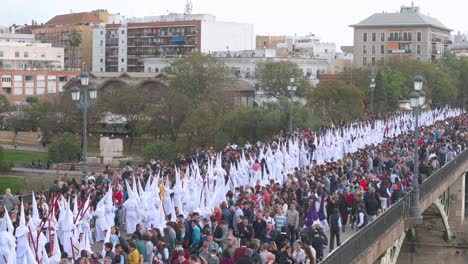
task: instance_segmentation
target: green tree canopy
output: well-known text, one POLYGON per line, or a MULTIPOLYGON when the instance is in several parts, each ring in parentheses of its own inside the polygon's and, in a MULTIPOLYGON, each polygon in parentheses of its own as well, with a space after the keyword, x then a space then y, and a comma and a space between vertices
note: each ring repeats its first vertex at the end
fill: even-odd
POLYGON ((79 160, 81 152, 80 144, 76 137, 72 134, 67 132, 61 135, 57 140, 51 143, 48 147, 48 153, 49 159, 53 162, 57 163, 64 162, 75 161, 79 160))
POLYGON ((143 156, 146 160, 155 159, 160 159, 168 161, 174 159, 176 155, 176 150, 175 146, 172 142, 162 141, 158 141, 146 146, 143 150, 143 156))
POLYGON ((271 96, 278 98, 282 96, 288 96, 288 92, 287 88, 290 83, 290 78, 294 75, 297 86, 297 96, 303 97, 307 96, 307 92, 311 90, 311 86, 308 80, 304 78, 302 71, 296 63, 288 61, 279 61, 277 62, 266 62, 258 63, 256 67, 256 73, 257 79, 261 89, 271 96))
POLYGON ((345 121, 347 122, 352 121, 363 115, 362 99, 363 95, 360 89, 354 86, 349 85, 342 81, 331 80, 329 81, 323 81, 318 84, 313 93, 313 106, 316 113, 321 119, 325 121, 329 120, 336 124, 336 123, 345 121))

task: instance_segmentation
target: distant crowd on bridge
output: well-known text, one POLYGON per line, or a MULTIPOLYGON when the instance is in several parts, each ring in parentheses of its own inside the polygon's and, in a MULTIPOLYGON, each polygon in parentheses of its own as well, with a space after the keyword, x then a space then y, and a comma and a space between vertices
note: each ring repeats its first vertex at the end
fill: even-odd
POLYGON ((32 203, 22 204, 7 190, 0 208, 0 263, 131 263, 206 263, 210 264, 253 263, 319 263, 325 256, 324 248, 330 251, 341 245, 343 232, 355 232, 363 228, 411 190, 413 181, 421 183, 435 171, 466 149, 468 145, 468 116, 459 109, 443 108, 423 112, 420 117, 419 164, 414 164, 414 125, 411 114, 405 113, 389 115, 384 118, 325 128, 318 131, 306 130, 280 133, 267 142, 248 143, 242 146, 228 144, 219 153, 212 148, 200 149, 189 155, 178 154, 172 162, 154 159, 143 165, 135 167, 127 166, 121 170, 92 173, 82 179, 65 176, 46 192, 35 192, 32 203), (419 176, 413 175, 414 166, 419 166, 419 176))

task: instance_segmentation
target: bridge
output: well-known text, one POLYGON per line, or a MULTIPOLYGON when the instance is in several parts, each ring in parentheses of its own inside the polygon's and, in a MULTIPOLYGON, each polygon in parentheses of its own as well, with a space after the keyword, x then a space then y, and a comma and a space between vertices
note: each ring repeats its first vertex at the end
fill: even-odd
POLYGON ((410 196, 406 196, 389 208, 375 220, 353 235, 327 256, 321 263, 333 264, 340 263, 380 263, 384 264, 403 263, 467 263, 468 240, 463 236, 468 234, 465 230, 465 205, 468 201, 465 197, 468 193, 466 189, 466 177, 468 177, 468 152, 466 148, 461 154, 426 179, 420 187, 420 205, 423 212, 423 222, 415 224, 409 216, 410 196))

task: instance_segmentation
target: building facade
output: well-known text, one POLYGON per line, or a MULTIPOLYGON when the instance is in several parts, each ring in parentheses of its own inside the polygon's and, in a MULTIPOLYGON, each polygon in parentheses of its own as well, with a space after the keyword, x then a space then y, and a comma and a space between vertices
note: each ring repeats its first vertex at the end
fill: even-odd
POLYGON ((62 70, 64 67, 64 52, 63 48, 54 48, 51 44, 45 43, 32 43, 10 42, 0 42, 0 69, 5 70, 62 70))
POLYGON ((284 43, 286 39, 286 36, 269 36, 257 35, 256 38, 256 49, 276 49, 276 46, 280 43, 284 43))
POLYGON ((16 34, 7 32, 5 33, 0 33, 0 43, 5 42, 28 43, 31 43, 36 42, 35 38, 33 34, 16 34))
MULTIPOLYGON (((319 58, 288 58, 266 57, 248 57, 238 56, 234 53, 228 57, 218 53, 217 59, 222 62, 231 69, 232 73, 240 79, 256 79, 256 67, 258 63, 265 62, 286 61, 290 61, 298 64, 299 67, 307 78, 312 81, 317 80, 319 75, 322 74, 329 73, 330 70, 328 60, 319 58)), ((143 60, 145 72, 164 72, 174 60, 174 58, 147 58, 143 60)))
POLYGON ((438 58, 442 55, 444 51, 449 50, 451 43, 450 30, 435 18, 421 14, 419 7, 413 6, 403 6, 399 13, 377 13, 356 24, 350 26, 354 28, 354 49, 353 54, 354 58, 353 67, 371 67, 381 64, 385 64, 385 61, 394 58, 407 57, 418 60, 427 61, 438 58))
POLYGON ((96 26, 93 31, 93 57, 92 68, 94 72, 145 72, 143 59, 153 57, 164 57, 168 58, 179 57, 190 52, 200 52, 209 53, 219 50, 238 50, 253 49, 254 43, 253 25, 247 24, 216 21, 213 15, 170 14, 165 16, 147 17, 138 20, 132 19, 122 19, 123 23, 117 24, 101 24, 96 26))
POLYGON ((64 48, 64 69, 73 71, 81 69, 83 64, 92 65, 93 51, 92 46, 93 42, 92 37, 94 24, 102 23, 107 21, 108 17, 107 11, 103 10, 96 10, 91 12, 75 13, 56 16, 43 25, 41 26, 35 26, 30 30, 35 36, 36 40, 46 43, 51 43, 53 47, 59 47, 64 48))
POLYGON ((54 97, 63 91, 63 87, 71 80, 79 76, 79 72, 59 71, 35 71, 13 70, 0 70, 0 75, 1 83, 0 81, 1 94, 6 96, 12 103, 25 103, 27 96, 48 97, 54 97))

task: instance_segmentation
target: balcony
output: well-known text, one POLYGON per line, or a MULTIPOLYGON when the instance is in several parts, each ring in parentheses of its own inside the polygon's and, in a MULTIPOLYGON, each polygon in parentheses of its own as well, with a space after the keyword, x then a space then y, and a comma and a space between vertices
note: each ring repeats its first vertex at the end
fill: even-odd
POLYGON ((454 43, 450 40, 445 40, 444 43, 446 45, 451 45, 454 43))
POLYGON ((434 55, 440 55, 441 53, 442 52, 436 49, 433 49, 431 54, 434 55))
POLYGON ((441 43, 442 41, 442 39, 440 38, 432 38, 431 42, 434 43, 441 43))
POLYGON ((388 50, 388 54, 411 54, 412 52, 412 50, 410 49, 407 50, 401 49, 397 50, 388 50))
POLYGON ((397 42, 412 42, 412 37, 403 38, 393 37, 388 37, 388 41, 397 42))

